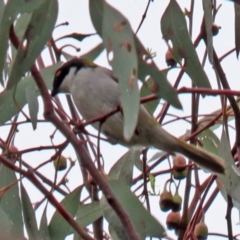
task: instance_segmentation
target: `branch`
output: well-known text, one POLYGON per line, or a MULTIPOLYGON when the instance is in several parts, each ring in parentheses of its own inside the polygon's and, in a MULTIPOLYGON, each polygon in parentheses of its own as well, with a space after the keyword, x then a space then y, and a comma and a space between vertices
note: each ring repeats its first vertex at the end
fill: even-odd
MULTIPOLYGON (((50 95, 43 79, 35 65, 31 66, 31 73, 37 85, 42 96, 43 101, 44 105, 44 117, 56 126, 59 131, 68 139, 75 149, 76 153, 80 156, 81 160, 82 166, 86 168, 89 172, 95 181, 103 192, 109 204, 114 210, 118 216, 125 229, 127 234, 131 240, 137 240, 139 239, 132 224, 128 215, 114 195, 104 178, 100 174, 95 167, 89 155, 84 146, 83 142, 76 138, 76 137, 70 129, 56 116, 50 95)), ((73 220, 71 223, 75 230, 77 230, 80 235, 87 239, 93 239, 88 235, 87 235, 83 229, 73 220)), ((11 26, 10 33, 10 39, 13 44, 17 49, 19 45, 19 41, 14 31, 13 26, 11 26)), ((27 176, 32 181, 37 183, 38 180, 36 178, 33 174, 27 174, 26 178, 27 176)), ((64 214, 61 210, 59 214, 64 214)), ((59 203, 56 201, 54 205, 59 203)), ((69 218, 67 219, 62 215, 69 222, 69 218)))

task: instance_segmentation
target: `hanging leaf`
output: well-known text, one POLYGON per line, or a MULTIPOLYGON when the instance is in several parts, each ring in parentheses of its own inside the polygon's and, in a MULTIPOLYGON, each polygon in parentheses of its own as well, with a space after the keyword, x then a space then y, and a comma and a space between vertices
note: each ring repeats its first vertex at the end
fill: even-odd
MULTIPOLYGON (((178 98, 177 92, 173 88, 167 80, 166 75, 166 74, 162 73, 164 72, 159 70, 155 63, 153 61, 151 64, 147 63, 145 59, 149 55, 147 50, 144 47, 137 37, 134 35, 135 42, 137 50, 138 64, 138 78, 144 82, 146 77, 149 76, 156 82, 159 87, 157 92, 156 93, 159 97, 164 99, 170 104, 177 108, 182 108, 181 104, 178 98)), ((103 11, 104 5, 103 1, 99 1, 93 0, 89 2, 89 9, 92 22, 97 32, 101 37, 102 35, 103 27, 103 11)))
POLYGON ((40 236, 38 231, 37 222, 34 210, 33 211, 33 207, 27 192, 22 183, 21 186, 21 197, 23 209, 23 214, 25 226, 29 237, 29 239, 40 239, 40 236))
POLYGON ((12 238, 13 239, 20 239, 24 238, 23 227, 22 211, 22 207, 19 194, 19 188, 17 183, 17 179, 14 171, 4 165, 1 166, 0 174, 1 178, 0 179, 0 188, 1 190, 14 183, 16 183, 10 187, 11 188, 6 189, 3 195, 1 196, 0 201, 0 207, 5 213, 7 217, 7 218, 11 223, 10 235, 8 237, 12 238))
POLYGON ((51 240, 50 238, 48 226, 47 215, 46 217, 47 206, 46 206, 43 212, 40 223, 39 232, 41 236, 41 239, 47 240, 51 240))
POLYGON ((139 108, 140 97, 138 85, 137 66, 138 68, 136 50, 134 38, 134 34, 128 21, 122 14, 112 7, 106 3, 104 4, 103 13, 102 37, 109 56, 109 54, 112 54, 112 59, 109 60, 111 65, 112 65, 114 77, 118 79, 121 95, 121 104, 123 109, 124 125, 123 133, 126 140, 130 140, 133 135, 137 125, 139 108))
POLYGON ((199 87, 210 88, 211 86, 207 76, 203 69, 201 65, 194 47, 188 33, 187 27, 186 20, 183 13, 181 9, 175 0, 171 0, 163 15, 161 19, 161 28, 164 39, 167 41, 171 40, 173 46, 173 50, 172 52, 175 60, 179 62, 183 59, 185 60, 185 64, 184 69, 194 83, 199 87))
POLYGON ((156 90, 155 94, 164 99, 171 105, 179 109, 183 109, 182 108, 181 104, 178 98, 178 95, 176 91, 171 85, 168 81, 166 75, 166 71, 164 70, 160 71, 156 65, 153 61, 149 64, 146 60, 143 60, 149 55, 138 38, 136 36, 136 43, 138 55, 138 68, 139 72, 138 73, 139 79, 143 82, 145 82, 146 77, 149 76, 153 79, 156 85, 155 90, 156 90))
POLYGON ((6 54, 8 46, 8 42, 9 30, 11 25, 15 20, 18 15, 27 12, 29 13, 37 9, 42 5, 45 0, 31 0, 26 2, 25 0, 17 0, 19 1, 12 0, 8 0, 6 3, 5 7, 1 6, 0 6, 0 10, 2 17, 2 19, 0 15, 1 24, 0 27, 0 40, 1 44, 0 53, 0 73, 2 73, 3 68, 6 57, 6 54))
POLYGON ((89 0, 89 9, 91 20, 97 33, 102 36, 102 30, 103 30, 102 26, 103 20, 103 15, 104 1, 95 0, 91 0, 90 2, 89 0))
MULTIPOLYGON (((19 112, 19 111, 18 107, 22 108, 27 103, 25 95, 25 90, 28 86, 36 91, 37 87, 35 82, 32 76, 27 76, 18 83, 16 91, 14 96, 14 90, 6 90, 0 93, 0 113, 1 111, 0 120, 0 124, 3 124, 8 121, 15 115, 19 112)), ((46 84, 48 88, 52 89, 52 81, 55 71, 60 67, 61 63, 58 63, 44 69, 41 69, 40 73, 44 79, 46 84)), ((36 92, 36 95, 38 96, 41 94, 38 92, 36 92)))
POLYGON ((39 110, 39 106, 37 96, 36 91, 34 87, 27 86, 26 90, 25 88, 26 94, 26 100, 28 104, 29 112, 33 128, 33 130, 35 130, 37 126, 37 115, 39 110))
POLYGON ((101 205, 100 207, 100 202, 96 202, 96 201, 89 204, 82 205, 82 204, 79 205, 78 210, 76 216, 76 220, 80 226, 85 227, 94 222, 101 217, 103 213, 102 212, 101 205))
MULTIPOLYGON (((51 238, 58 239, 65 239, 65 237, 73 231, 72 227, 69 224, 62 216, 58 211, 55 211, 55 212, 52 217, 49 224, 49 234, 51 238)), ((80 195, 82 187, 78 187, 74 190, 64 198, 61 202, 66 211, 74 217, 75 216, 78 209, 80 197, 80 195)))
MULTIPOLYGON (((124 182, 117 180, 109 180, 109 185, 114 194, 124 209, 128 214, 132 223, 133 223, 134 228, 140 239, 145 239, 147 236, 151 237, 162 238, 165 236, 165 230, 161 224, 145 209, 143 205, 134 194, 130 191, 129 187, 124 182)), ((124 230, 120 221, 116 214, 108 204, 104 196, 101 200, 101 204, 103 209, 104 216, 108 222, 114 230, 117 235, 119 239, 128 239, 125 230, 124 230)))
POLYGON ((210 0, 202 0, 204 12, 204 18, 205 26, 207 41, 207 49, 209 60, 209 62, 213 64, 213 47, 212 30, 213 21, 212 12, 212 1, 210 0))
POLYGON ((208 151, 215 154, 218 154, 218 150, 219 148, 220 142, 218 138, 214 132, 210 129, 206 129, 198 135, 198 137, 201 142, 202 147, 208 151))
POLYGON ((130 187, 132 180, 133 168, 135 160, 139 160, 140 155, 141 153, 141 149, 134 147, 136 148, 130 148, 130 150, 119 159, 112 167, 109 172, 108 177, 109 180, 120 180, 123 182, 124 182, 130 187))
POLYGON ((240 21, 240 4, 234 3, 235 17, 235 41, 236 53, 238 59, 240 48, 240 23, 239 25, 240 21))
POLYGON ((223 130, 218 154, 225 160, 225 175, 218 175, 219 180, 222 185, 223 183, 223 187, 221 189, 222 194, 223 192, 223 196, 226 196, 226 191, 229 196, 231 196, 234 201, 236 201, 236 202, 239 207, 240 201, 240 172, 238 167, 236 166, 232 156, 229 141, 226 134, 224 130, 223 130))
POLYGON ((35 60, 39 55, 43 49, 46 43, 52 35, 53 28, 54 28, 58 13, 58 2, 59 1, 55 0, 50 1, 46 0, 38 9, 33 12, 31 19, 25 32, 22 42, 23 45, 18 48, 17 52, 12 68, 7 86, 8 90, 14 87, 20 80, 33 64, 35 60))
POLYGON ((30 22, 32 15, 32 13, 24 13, 22 14, 21 14, 17 20, 15 25, 14 28, 16 34, 19 40, 21 41, 23 37, 27 27, 30 22))
POLYGON ((101 43, 95 47, 88 52, 83 55, 81 55, 81 58, 89 59, 89 60, 93 61, 99 56, 102 51, 103 53, 104 47, 103 43, 101 43))
POLYGON ((77 33, 73 33, 71 34, 65 35, 57 39, 58 40, 64 39, 67 38, 72 38, 79 41, 83 41, 85 38, 90 37, 95 35, 97 34, 83 34, 77 33))

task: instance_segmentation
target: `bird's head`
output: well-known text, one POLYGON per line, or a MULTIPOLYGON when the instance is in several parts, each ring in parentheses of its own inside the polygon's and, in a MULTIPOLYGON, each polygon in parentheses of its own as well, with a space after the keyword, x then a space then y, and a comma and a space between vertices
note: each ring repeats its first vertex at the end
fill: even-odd
POLYGON ((87 59, 83 59, 75 57, 62 65, 55 73, 53 84, 53 88, 51 94, 53 96, 57 95, 57 94, 63 90, 64 90, 63 84, 64 86, 65 79, 70 78, 71 78, 76 75, 76 74, 80 69, 85 68, 92 68, 98 66, 91 61, 87 59))

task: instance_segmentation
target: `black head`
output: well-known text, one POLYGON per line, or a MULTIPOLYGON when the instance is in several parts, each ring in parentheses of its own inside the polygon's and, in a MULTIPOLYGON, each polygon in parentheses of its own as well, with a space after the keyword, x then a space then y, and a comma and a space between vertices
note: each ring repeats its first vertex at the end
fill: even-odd
POLYGON ((62 83, 64 79, 68 74, 71 67, 75 67, 76 68, 76 72, 83 67, 86 66, 85 62, 86 60, 78 58, 74 58, 69 61, 63 64, 56 72, 54 78, 53 84, 53 88, 51 94, 53 96, 54 96, 59 92, 59 88, 62 83))

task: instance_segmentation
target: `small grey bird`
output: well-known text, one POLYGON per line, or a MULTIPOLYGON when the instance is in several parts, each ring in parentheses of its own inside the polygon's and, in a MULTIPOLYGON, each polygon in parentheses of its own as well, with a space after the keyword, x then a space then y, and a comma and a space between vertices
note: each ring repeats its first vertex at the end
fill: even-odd
MULTIPOLYGON (((120 92, 117 81, 113 77, 112 71, 106 68, 99 66, 88 60, 77 58, 73 58, 73 59, 65 63, 56 71, 53 84, 52 95, 53 96, 60 92, 68 93, 72 95, 73 100, 80 114, 86 121, 103 115, 108 113, 120 104, 120 92)), ((138 121, 135 133, 129 141, 125 141, 123 134, 123 117, 121 112, 116 113, 108 118, 103 123, 100 130, 108 139, 112 143, 118 143, 127 146, 131 146, 138 145, 148 147, 153 147, 171 153, 179 152, 189 158, 200 166, 215 173, 224 173, 225 169, 224 160, 217 156, 193 145, 189 144, 184 141, 173 136, 163 129, 153 116, 149 114, 149 113, 143 105, 140 105, 138 121)), ((95 122, 93 125, 97 130, 99 127, 99 123, 95 122)))

